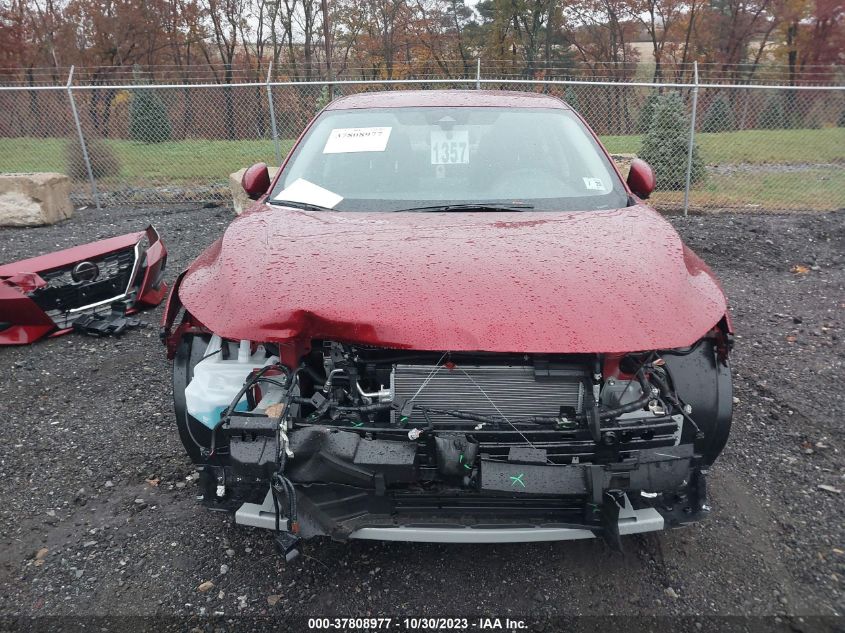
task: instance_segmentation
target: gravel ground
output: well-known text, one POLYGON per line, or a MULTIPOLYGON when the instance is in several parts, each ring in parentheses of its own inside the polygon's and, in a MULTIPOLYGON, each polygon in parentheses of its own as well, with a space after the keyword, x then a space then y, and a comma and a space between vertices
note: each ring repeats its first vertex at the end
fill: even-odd
MULTIPOLYGON (((226 516, 202 510, 194 501, 194 472, 179 443, 172 414, 170 370, 156 332, 161 309, 143 315, 151 326, 111 340, 68 335, 26 347, 0 349, 3 442, 0 446, 0 615, 165 615, 392 614, 534 616, 609 614, 688 615, 728 614, 781 615, 800 631, 798 616, 842 614, 845 571, 845 445, 842 434, 845 304, 845 213, 826 215, 727 215, 671 219, 688 243, 717 271, 729 297, 738 335, 734 361, 736 403, 733 435, 710 480, 713 511, 708 520, 688 529, 625 539, 626 554, 613 553, 601 542, 480 546, 311 542, 302 557, 287 565, 276 554, 268 533, 234 527, 226 516)), ((170 250, 169 280, 225 229, 233 214, 226 208, 179 207, 84 210, 62 226, 0 231, 0 261, 9 261, 156 224, 170 250)))

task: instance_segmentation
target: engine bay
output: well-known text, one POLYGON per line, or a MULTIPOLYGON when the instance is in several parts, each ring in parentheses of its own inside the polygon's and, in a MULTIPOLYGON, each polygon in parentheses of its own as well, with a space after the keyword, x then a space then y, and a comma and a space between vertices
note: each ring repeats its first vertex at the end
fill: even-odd
POLYGON ((184 371, 182 402, 176 397, 181 436, 194 460, 202 465, 204 501, 212 507, 242 512, 248 504, 270 512, 277 531, 308 537, 322 534, 344 539, 371 526, 405 525, 410 522, 509 525, 516 519, 533 524, 557 523, 602 528, 609 502, 618 511, 651 506, 657 499, 680 524, 705 509, 704 474, 728 437, 731 398, 729 372, 715 341, 706 337, 689 348, 619 355, 542 355, 395 350, 317 340, 296 368, 283 365, 277 346, 196 335, 177 354, 175 369, 184 371))

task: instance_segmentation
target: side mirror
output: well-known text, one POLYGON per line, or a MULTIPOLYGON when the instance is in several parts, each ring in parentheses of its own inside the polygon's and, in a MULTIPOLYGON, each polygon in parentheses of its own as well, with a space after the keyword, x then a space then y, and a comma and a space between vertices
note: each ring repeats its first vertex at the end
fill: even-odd
POLYGON ((252 200, 256 200, 268 191, 271 183, 267 165, 264 163, 257 163, 248 168, 243 174, 241 184, 248 197, 252 200))
POLYGON ((632 161, 627 179, 627 183, 631 191, 636 195, 642 199, 647 199, 654 190, 656 183, 656 179, 653 171, 650 165, 644 160, 637 158, 632 161))

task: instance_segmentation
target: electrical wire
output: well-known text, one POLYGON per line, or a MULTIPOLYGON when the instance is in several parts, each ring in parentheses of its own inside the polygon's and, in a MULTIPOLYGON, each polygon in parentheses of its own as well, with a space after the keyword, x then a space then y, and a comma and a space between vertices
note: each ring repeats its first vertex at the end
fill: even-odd
MULTIPOLYGON (((486 392, 460 365, 458 368, 469 380, 474 385, 475 385, 482 394, 490 403, 499 415, 521 436, 530 447, 536 449, 534 445, 504 414, 486 392)), ((554 463, 546 456, 546 461, 550 464, 554 463)))
POLYGON ((448 351, 446 351, 435 364, 434 369, 430 372, 426 378, 414 394, 409 400, 409 402, 413 402, 416 398, 429 383, 439 371, 442 367, 441 362, 451 353, 448 351))

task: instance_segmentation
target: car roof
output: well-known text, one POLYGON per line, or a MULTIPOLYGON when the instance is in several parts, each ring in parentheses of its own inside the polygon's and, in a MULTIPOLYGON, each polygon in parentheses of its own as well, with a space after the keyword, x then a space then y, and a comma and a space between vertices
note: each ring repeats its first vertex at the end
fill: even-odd
POLYGON ((340 110, 370 108, 428 107, 492 107, 569 109, 566 103, 558 98, 546 94, 527 92, 488 90, 436 90, 403 90, 359 93, 335 99, 327 106, 326 110, 340 110))

